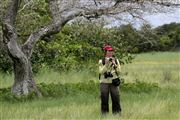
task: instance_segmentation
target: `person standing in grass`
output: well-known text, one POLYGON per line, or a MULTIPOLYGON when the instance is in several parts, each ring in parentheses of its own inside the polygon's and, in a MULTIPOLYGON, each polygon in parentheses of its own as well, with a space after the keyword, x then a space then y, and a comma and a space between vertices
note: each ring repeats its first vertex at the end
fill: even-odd
POLYGON ((119 90, 119 85, 120 83, 119 76, 121 68, 119 61, 119 60, 114 57, 114 51, 111 45, 106 45, 103 48, 104 53, 105 51, 105 55, 103 59, 99 60, 99 74, 100 86, 101 104, 101 110, 102 114, 110 112, 109 111, 109 94, 111 95, 112 105, 112 111, 114 114, 121 113, 120 99, 119 90))

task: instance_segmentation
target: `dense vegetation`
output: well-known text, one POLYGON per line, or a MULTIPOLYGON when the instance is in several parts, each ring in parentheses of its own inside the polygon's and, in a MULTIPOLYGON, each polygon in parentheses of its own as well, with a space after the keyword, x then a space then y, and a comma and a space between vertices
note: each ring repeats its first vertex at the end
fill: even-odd
MULTIPOLYGON (((59 98, 64 97, 69 95, 84 94, 90 94, 96 96, 98 96, 99 90, 99 83, 93 81, 89 81, 87 82, 72 83, 60 84, 61 83, 57 84, 52 83, 50 84, 42 83, 38 84, 38 88, 39 88, 43 96, 43 98, 59 98)), ((140 93, 149 93, 154 92, 160 90, 157 84, 155 83, 147 83, 138 81, 134 83, 122 83, 121 85, 121 89, 123 92, 140 93)), ((1 88, 0 91, 0 101, 9 101, 13 102, 24 101, 32 100, 36 98, 37 98, 36 94, 32 93, 27 96, 25 96, 19 97, 12 94, 10 88, 1 88)))
MULTIPOLYGON (((64 71, 71 69, 88 68, 93 69, 92 63, 96 63, 97 60, 103 56, 101 49, 104 43, 109 43, 113 45, 116 51, 116 56, 120 59, 122 63, 126 63, 131 61, 133 59, 129 53, 136 53, 152 51, 166 51, 178 48, 180 45, 180 23, 173 23, 161 26, 157 28, 151 28, 151 25, 145 24, 138 30, 134 28, 131 24, 125 25, 115 28, 104 28, 102 24, 100 25, 85 21, 78 21, 70 25, 66 25, 62 31, 56 35, 47 37, 37 43, 36 47, 33 54, 32 60, 34 71, 36 72, 44 66, 47 66, 56 70, 64 71)), ((24 8, 25 3, 23 2, 20 10, 18 14, 16 25, 19 38, 19 42, 22 43, 26 40, 30 33, 39 29, 43 25, 45 25, 49 23, 51 19, 46 0, 41 0, 31 3, 31 2, 24 8)), ((12 68, 11 62, 6 52, 3 47, 2 40, 1 25, 0 27, 0 71, 6 72, 10 72, 12 68)), ((1 1, 0 8, 0 18, 2 19, 3 14, 7 6, 7 0, 3 0, 5 1, 1 1)))
MULTIPOLYGON (((126 63, 132 61, 132 56, 128 53, 136 53, 154 51, 167 51, 177 49, 180 45, 180 24, 176 23, 167 24, 154 29, 149 26, 151 25, 146 25, 142 26, 139 30, 135 29, 132 25, 128 24, 129 25, 123 25, 117 28, 103 28, 103 26, 90 23, 81 24, 78 22, 70 25, 65 26, 65 27, 60 33, 40 41, 37 44, 33 54, 32 61, 34 68, 35 73, 44 66, 47 66, 54 69, 63 71, 73 69, 88 68, 92 69, 93 65, 90 63, 97 63, 98 59, 102 58, 103 54, 102 50, 101 50, 104 43, 109 43, 113 45, 116 51, 116 56, 121 59, 121 63, 126 63)), ((11 65, 9 60, 5 51, 1 50, 0 53, 0 66, 1 71, 8 72, 6 71, 11 71, 11 65)))

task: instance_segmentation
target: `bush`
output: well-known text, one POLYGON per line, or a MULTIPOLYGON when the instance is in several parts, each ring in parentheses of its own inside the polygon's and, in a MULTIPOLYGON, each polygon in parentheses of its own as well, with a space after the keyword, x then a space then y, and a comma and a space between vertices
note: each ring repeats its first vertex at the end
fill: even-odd
POLYGON ((6 73, 8 73, 12 71, 12 64, 10 63, 12 63, 6 51, 2 49, 1 48, 3 48, 0 43, 0 47, 1 47, 0 50, 0 71, 6 73))
MULTIPOLYGON (((99 83, 97 83, 93 81, 90 81, 86 83, 83 82, 79 83, 74 84, 76 83, 57 84, 52 84, 54 83, 49 84, 41 83, 37 85, 44 98, 59 98, 64 97, 70 95, 84 94, 88 94, 96 96, 98 96, 99 92, 99 83)), ((139 82, 133 83, 124 83, 120 85, 121 92, 125 92, 140 93, 148 93, 159 90, 159 89, 158 85, 154 83, 153 84, 137 81, 139 82)), ((0 90, 0 101, 14 101, 14 102, 18 101, 22 102, 23 101, 32 100, 38 97, 36 95, 35 93, 32 93, 26 96, 19 97, 12 94, 10 88, 3 88, 1 89, 0 90)))
MULTIPOLYGON (((131 24, 121 26, 117 28, 110 28, 112 29, 104 28, 103 26, 91 23, 81 23, 75 22, 70 25, 66 25, 61 32, 53 36, 44 38, 44 40, 38 41, 36 45, 32 55, 33 71, 37 73, 43 66, 46 66, 54 69, 60 71, 75 70, 79 70, 84 67, 90 67, 88 63, 92 63, 93 65, 97 64, 98 59, 100 59, 104 56, 102 51, 102 47, 105 43, 109 43, 114 47, 116 55, 120 60, 121 63, 129 63, 133 58, 130 53, 136 53, 152 51, 159 51, 169 50, 173 47, 179 46, 179 33, 180 29, 179 24, 174 24, 164 25, 154 29, 149 25, 145 25, 139 30, 135 29, 131 24)), ((0 60, 1 70, 6 72, 11 70, 11 65, 6 53, 0 50, 0 60)), ((33 30, 29 29, 24 33, 20 33, 23 34, 21 35, 30 33, 33 30)), ((38 9, 39 13, 36 14, 41 14, 42 11, 46 12, 45 9, 38 9)), ((42 15, 42 19, 48 19, 47 15, 43 16, 42 15)), ((19 28, 24 26, 19 23, 18 24, 19 28)), ((47 3, 43 5, 47 7, 47 3)), ((32 26, 35 27, 39 26, 38 24, 37 26, 32 26)), ((35 11, 37 9, 37 5, 36 7, 35 11)), ((25 38, 21 38, 25 40, 25 38)))
POLYGON ((75 70, 79 70, 85 67, 91 67, 92 69, 92 63, 95 67, 98 61, 98 60, 103 58, 104 54, 102 50, 102 46, 106 43, 110 43, 114 47, 116 52, 116 56, 119 58, 122 63, 127 63, 131 61, 133 59, 126 49, 126 44, 122 45, 123 41, 121 39, 121 34, 118 34, 117 30, 110 29, 106 29, 102 26, 91 24, 90 23, 84 24, 75 23, 71 25, 66 25, 61 32, 50 38, 47 38, 43 41, 39 41, 37 44, 33 54, 32 59, 34 70, 36 70, 40 69, 45 65, 49 66, 49 67, 59 71, 75 70), (90 31, 89 28, 93 28, 93 31, 90 31), (54 39, 52 40, 50 42, 50 39, 54 39))

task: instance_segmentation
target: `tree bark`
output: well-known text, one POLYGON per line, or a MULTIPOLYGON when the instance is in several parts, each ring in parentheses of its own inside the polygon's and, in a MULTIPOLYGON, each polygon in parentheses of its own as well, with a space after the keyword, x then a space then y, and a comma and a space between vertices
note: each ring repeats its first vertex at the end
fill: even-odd
POLYGON ((29 61, 25 55, 24 58, 20 59, 18 59, 11 57, 13 61, 14 73, 14 83, 12 89, 12 93, 16 95, 28 95, 30 93, 34 92, 39 96, 41 96, 41 94, 37 88, 35 83, 32 70, 31 65, 30 59, 29 61))
POLYGON ((13 94, 21 96, 22 95, 27 95, 32 92, 36 92, 38 96, 41 96, 41 94, 38 90, 35 83, 32 70, 30 59, 31 55, 28 55, 26 51, 27 51, 28 47, 21 47, 17 42, 18 37, 17 36, 15 29, 14 24, 17 14, 18 8, 19 8, 20 0, 12 0, 9 4, 8 11, 7 9, 6 15, 2 23, 3 37, 3 42, 9 55, 13 62, 14 74, 14 83, 12 87, 12 92, 13 94))
POLYGON ((29 55, 27 54, 25 54, 27 49, 26 48, 22 48, 17 42, 17 36, 15 32, 10 28, 12 27, 7 25, 9 24, 5 25, 2 27, 6 29, 3 29, 4 40, 8 41, 7 42, 6 47, 9 55, 13 62, 14 74, 14 83, 12 89, 12 93, 16 95, 27 95, 32 92, 36 92, 38 96, 41 96, 41 94, 38 90, 35 83, 32 70, 30 59, 30 57, 26 57, 29 55), (8 28, 8 32, 7 30, 8 28))

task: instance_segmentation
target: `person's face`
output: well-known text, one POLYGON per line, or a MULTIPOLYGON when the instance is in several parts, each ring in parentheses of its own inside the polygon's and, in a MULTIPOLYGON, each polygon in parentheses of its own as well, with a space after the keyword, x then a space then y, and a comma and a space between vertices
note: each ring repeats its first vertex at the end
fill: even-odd
POLYGON ((106 51, 106 57, 112 57, 114 53, 113 51, 106 51))

